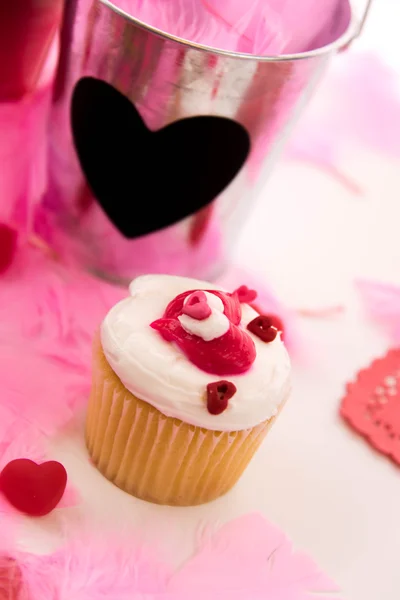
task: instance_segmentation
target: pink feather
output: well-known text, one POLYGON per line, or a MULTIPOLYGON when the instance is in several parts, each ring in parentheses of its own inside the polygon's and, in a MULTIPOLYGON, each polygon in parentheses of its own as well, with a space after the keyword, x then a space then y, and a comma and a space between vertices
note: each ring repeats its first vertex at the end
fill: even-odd
POLYGON ((373 150, 396 158, 400 156, 400 97, 398 91, 398 74, 373 53, 351 54, 342 57, 338 57, 320 85, 318 93, 311 102, 286 149, 286 156, 295 160, 307 161, 330 174, 355 194, 363 193, 359 183, 352 180, 351 176, 340 163, 341 152, 347 143, 355 142, 373 150))
MULTIPOLYGON (((118 538, 105 532, 101 538, 82 531, 51 556, 37 556, 25 553, 16 553, 15 558, 21 570, 23 580, 32 598, 63 600, 99 600, 111 597, 120 600, 130 600, 143 597, 164 600, 211 599, 250 600, 310 600, 324 597, 337 591, 337 586, 317 568, 314 562, 303 553, 294 551, 290 542, 278 528, 268 523, 260 514, 249 514, 222 526, 214 535, 210 532, 203 539, 194 555, 176 571, 156 552, 129 538, 118 538)), ((68 535, 72 532, 69 526, 68 535)))
POLYGON ((258 514, 249 514, 225 525, 215 535, 210 535, 202 542, 198 551, 171 579, 169 590, 183 597, 190 594, 191 598, 208 598, 212 600, 229 597, 230 600, 244 600, 248 598, 255 600, 264 600, 268 598, 275 600, 308 600, 317 599, 316 593, 329 593, 337 591, 337 586, 317 568, 314 562, 303 553, 294 552, 291 543, 281 531, 258 514))
POLYGON ((381 283, 377 281, 357 280, 356 284, 367 313, 369 317, 375 320, 382 325, 396 343, 400 343, 400 287, 392 284, 381 283))
POLYGON ((38 556, 23 554, 17 556, 23 576, 32 598, 37 599, 72 600, 99 600, 112 598, 120 600, 131 600, 135 598, 166 598, 165 592, 168 579, 172 573, 169 566, 158 558, 152 551, 133 541, 117 539, 112 535, 98 537, 84 533, 50 556, 38 556))

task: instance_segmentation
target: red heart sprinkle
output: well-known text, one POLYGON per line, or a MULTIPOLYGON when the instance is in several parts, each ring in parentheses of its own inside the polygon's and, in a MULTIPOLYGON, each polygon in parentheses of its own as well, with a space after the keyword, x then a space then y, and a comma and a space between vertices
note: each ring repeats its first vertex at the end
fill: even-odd
POLYGON ((0 490, 14 508, 30 516, 43 516, 49 514, 59 503, 65 491, 67 480, 67 474, 63 465, 55 461, 50 461, 39 465, 28 459, 16 459, 7 464, 0 475, 0 490))
POLYGON ((6 224, 0 222, 0 273, 4 273, 8 269, 12 262, 16 251, 17 244, 18 232, 6 224))
POLYGON ((204 292, 199 291, 191 294, 188 298, 182 309, 183 314, 191 317, 197 320, 203 320, 209 317, 212 312, 210 307, 207 302, 207 298, 204 292))
MULTIPOLYGON (((285 330, 283 322, 279 316, 272 314, 265 314, 270 320, 273 327, 275 327, 281 334, 281 338, 284 342, 285 338, 285 330)), ((259 308, 259 307, 253 304, 251 305, 254 310, 260 314, 262 314, 262 312, 259 308)))
POLYGON ((240 303, 250 303, 254 301, 257 297, 257 293, 255 290, 249 289, 246 285, 242 285, 234 292, 238 297, 240 303))
POLYGON ((211 383, 207 385, 207 407, 209 414, 218 415, 225 411, 228 406, 228 401, 233 397, 237 390, 234 384, 225 380, 211 383))
POLYGON ((269 316, 265 315, 260 315, 254 319, 247 325, 247 329, 252 333, 258 337, 263 341, 267 343, 274 341, 278 333, 278 330, 269 316))
POLYGON ((284 329, 283 324, 281 320, 277 315, 268 314, 264 315, 270 320, 272 328, 273 327, 275 327, 278 331, 279 332, 283 333, 284 331, 284 329))

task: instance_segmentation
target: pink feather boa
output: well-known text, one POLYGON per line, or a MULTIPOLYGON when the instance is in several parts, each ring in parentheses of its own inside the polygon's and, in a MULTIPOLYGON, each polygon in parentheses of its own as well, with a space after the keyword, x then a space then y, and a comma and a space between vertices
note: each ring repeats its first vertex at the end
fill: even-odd
MULTIPOLYGON (((22 580, 22 589, 25 595, 11 596, 12 600, 98 600, 112 598, 120 600, 129 600, 142 598, 166 600, 204 600, 204 596, 212 600, 248 600, 261 600, 268 598, 276 600, 317 600, 327 593, 337 592, 337 586, 317 568, 314 562, 305 554, 293 551, 292 544, 281 531, 257 514, 249 514, 227 524, 201 541, 197 551, 177 570, 155 552, 132 540, 117 538, 109 536, 105 539, 86 532, 80 535, 75 532, 74 539, 51 555, 38 556, 17 551, 10 552, 14 570, 22 580)), ((10 566, 10 558, 2 562, 5 567, 10 566)))

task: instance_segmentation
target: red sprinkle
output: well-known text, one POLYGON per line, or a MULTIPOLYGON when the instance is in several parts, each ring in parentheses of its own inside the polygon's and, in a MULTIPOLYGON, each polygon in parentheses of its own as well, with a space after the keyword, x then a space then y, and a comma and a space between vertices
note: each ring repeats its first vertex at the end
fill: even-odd
POLYGON ((210 316, 212 312, 210 307, 207 302, 207 297, 203 291, 193 292, 188 298, 187 301, 182 308, 182 313, 191 317, 197 320, 205 320, 210 316))
POLYGON ((269 318, 271 322, 272 326, 276 327, 276 328, 281 334, 281 338, 284 342, 285 340, 285 328, 283 322, 280 317, 274 314, 264 313, 260 309, 257 305, 251 303, 251 307, 258 313, 263 314, 269 318))
POLYGON ((257 297, 257 293, 255 290, 249 289, 246 285, 242 285, 234 292, 238 297, 240 303, 250 303, 254 301, 257 297))
POLYGON ((247 329, 252 333, 258 337, 263 341, 267 343, 272 342, 276 337, 278 333, 278 330, 273 321, 269 316, 265 315, 260 315, 254 319, 247 325, 247 329))
POLYGON ((17 244, 18 232, 6 224, 0 222, 0 273, 4 273, 8 269, 12 262, 16 251, 17 244))
POLYGON ((211 383, 207 385, 207 407, 209 414, 218 415, 225 411, 228 406, 228 401, 233 397, 237 390, 234 384, 225 380, 211 383))

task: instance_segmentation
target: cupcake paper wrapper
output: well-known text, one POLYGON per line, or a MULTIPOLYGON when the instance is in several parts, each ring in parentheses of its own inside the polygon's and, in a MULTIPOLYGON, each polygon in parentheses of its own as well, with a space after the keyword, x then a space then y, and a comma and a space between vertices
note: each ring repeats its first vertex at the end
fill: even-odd
POLYGON ((205 503, 226 493, 237 481, 264 438, 274 418, 250 429, 233 432, 221 432, 204 429, 164 415, 151 405, 131 394, 123 385, 109 365, 103 353, 99 339, 95 341, 94 356, 93 381, 86 426, 87 446, 94 462, 102 474, 122 489, 142 499, 161 504, 178 505, 193 505, 205 503))

